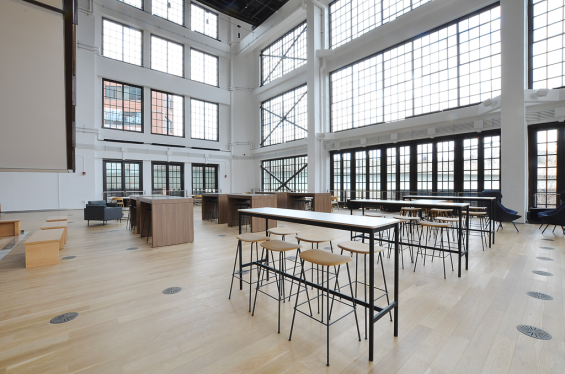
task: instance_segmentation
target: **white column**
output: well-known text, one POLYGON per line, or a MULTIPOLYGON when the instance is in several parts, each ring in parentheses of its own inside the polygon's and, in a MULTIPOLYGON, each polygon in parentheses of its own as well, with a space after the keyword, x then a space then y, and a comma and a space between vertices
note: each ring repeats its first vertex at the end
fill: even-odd
POLYGON ((191 18, 191 1, 186 0, 185 2, 184 0, 184 26, 189 29, 191 29, 191 22, 190 24, 191 18))
POLYGON ((192 172, 191 163, 189 162, 185 162, 184 165, 184 189, 188 192, 185 192, 189 195, 192 194, 192 178, 191 180, 192 172))
POLYGON ((320 151, 322 146, 321 141, 316 138, 316 134, 321 133, 320 108, 320 82, 319 75, 320 65, 319 60, 316 56, 316 50, 321 47, 321 39, 320 35, 321 27, 321 11, 312 1, 308 1, 307 6, 307 67, 308 131, 307 145, 308 163, 308 192, 322 192, 322 165, 320 151))
POLYGON ((501 79, 501 180, 503 198, 502 203, 507 207, 516 211, 523 216, 518 222, 525 222, 527 207, 527 127, 525 113, 524 91, 526 87, 525 79, 527 66, 526 62, 527 40, 526 36, 527 28, 527 0, 501 0, 501 79))
POLYGON ((152 193, 152 167, 151 162, 150 160, 146 160, 144 161, 143 162, 143 189, 147 195, 151 195, 152 193))
POLYGON ((143 3, 143 10, 148 13, 151 14, 152 14, 152 0, 144 0, 143 3))

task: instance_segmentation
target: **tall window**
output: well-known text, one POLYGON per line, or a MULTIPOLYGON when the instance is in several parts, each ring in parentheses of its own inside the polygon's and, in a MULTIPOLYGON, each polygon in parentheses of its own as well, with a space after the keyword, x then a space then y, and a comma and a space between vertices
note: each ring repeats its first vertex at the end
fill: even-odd
POLYGON ((184 0, 152 0, 152 11, 154 15, 161 17, 178 24, 183 25, 184 23, 184 0))
POLYGON ((192 164, 192 193, 195 194, 209 193, 218 191, 218 182, 217 178, 218 172, 218 165, 202 164, 192 164))
POLYGON ((444 142, 440 142, 436 144, 437 154, 437 189, 438 193, 454 193, 454 141, 446 141, 444 142))
POLYGON ((269 160, 262 161, 261 165, 262 175, 262 189, 265 191, 281 191, 306 192, 308 187, 307 174, 307 156, 299 156, 295 157, 269 160))
POLYGON ((472 138, 468 139, 463 139, 463 163, 464 161, 463 170, 464 174, 463 179, 463 190, 466 192, 472 192, 476 193, 478 190, 478 171, 479 143, 479 138, 472 138))
POLYGON ((139 9, 143 9, 143 0, 118 0, 116 1, 122 2, 129 5, 133 6, 139 9))
POLYGON ((379 123, 401 120, 411 116, 429 113, 481 102, 489 98, 500 95, 500 6, 492 6, 470 16, 464 17, 433 31, 339 69, 330 74, 331 131, 335 132, 379 123))
POLYGON ((192 2, 191 7, 191 27, 193 31, 209 36, 216 39, 218 38, 218 15, 192 2))
POLYGON ((116 129, 130 131, 143 132, 143 114, 142 87, 133 86, 103 79, 103 97, 104 101, 103 126, 105 128, 116 129))
POLYGON ((332 156, 333 164, 332 166, 334 171, 333 175, 332 196, 336 196, 340 199, 339 193, 342 189, 341 182, 341 154, 337 153, 332 156))
POLYGON ((261 84, 264 85, 282 76, 306 63, 307 55, 306 45, 307 43, 306 22, 304 22, 261 51, 261 74, 262 72, 261 84))
POLYGON ((178 196, 184 196, 184 185, 183 164, 172 163, 152 162, 152 181, 153 193, 158 194, 178 196))
POLYGON ((484 190, 498 190, 501 188, 500 183, 500 135, 488 136, 483 139, 484 149, 484 190))
POLYGON ((389 22, 431 0, 336 0, 330 4, 330 42, 331 48, 336 48, 384 24, 389 22))
POLYGON ((388 199, 396 199, 397 183, 397 150, 395 146, 391 148, 387 148, 387 162, 386 166, 387 170, 387 183, 388 199))
POLYGON ((552 208, 556 206, 557 180, 557 153, 558 129, 551 129, 549 130, 541 130, 537 132, 537 178, 536 199, 537 207, 542 207, 552 208))
POLYGON ((381 199, 381 152, 380 148, 375 150, 368 150, 369 172, 369 198, 374 199, 381 199))
POLYGON ((191 49, 191 58, 190 62, 191 66, 191 80, 200 82, 215 86, 218 86, 218 68, 219 58, 215 56, 199 51, 195 49, 191 49))
POLYGON ((158 134, 184 137, 184 97, 168 93, 152 90, 152 134, 158 134))
POLYGON ((261 106, 262 134, 262 139, 261 146, 267 146, 305 138, 307 134, 307 86, 304 85, 263 102, 261 106))
POLYGON ((428 143, 424 144, 417 144, 417 193, 426 192, 432 192, 433 186, 433 143, 428 143))
POLYGON ((410 146, 402 146, 398 148, 399 156, 400 178, 399 190, 403 192, 410 192, 410 146))
POLYGON ((367 155, 366 151, 356 151, 355 154, 355 168, 356 190, 356 198, 361 199, 365 198, 366 185, 367 177, 366 172, 367 174, 367 168, 366 170, 367 165, 366 158, 367 160, 367 155))
POLYGON ((344 201, 352 197, 351 194, 352 187, 351 186, 352 181, 351 178, 351 153, 342 153, 343 165, 342 173, 343 177, 343 186, 344 191, 342 199, 344 201))
POLYGON ((218 141, 218 126, 219 128, 218 104, 192 99, 191 100, 191 138, 214 141, 218 141))
POLYGON ((136 29, 129 26, 125 25, 105 19, 103 19, 103 34, 102 55, 109 58, 141 66, 142 62, 142 31, 136 29))
POLYGON ((125 196, 129 193, 143 193, 142 178, 142 161, 105 160, 103 160, 103 182, 104 200, 109 196, 125 196))
POLYGON ((166 39, 153 35, 151 35, 151 68, 155 70, 182 77, 184 74, 184 46, 166 39))
POLYGON ((545 88, 551 89, 561 87, 565 85, 564 81, 565 73, 563 69, 565 46, 563 41, 564 35, 563 21, 565 20, 564 11, 564 5, 562 1, 544 0, 531 0, 533 5, 533 12, 530 16, 530 28, 533 33, 533 38, 530 38, 530 55, 532 59, 530 69, 530 88, 534 89, 545 88))

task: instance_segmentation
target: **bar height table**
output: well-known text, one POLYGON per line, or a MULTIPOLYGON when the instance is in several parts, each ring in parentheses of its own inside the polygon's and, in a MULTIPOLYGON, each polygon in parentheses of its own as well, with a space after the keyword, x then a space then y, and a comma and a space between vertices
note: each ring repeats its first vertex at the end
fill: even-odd
MULTIPOLYGON (((369 309, 369 330, 369 361, 373 361, 374 335, 374 323, 387 314, 390 310, 394 308, 394 336, 398 337, 398 299, 399 277, 399 222, 392 219, 365 217, 288 209, 272 208, 256 208, 254 209, 239 209, 239 233, 242 234, 241 217, 246 216, 265 219, 268 227, 268 219, 350 231, 362 232, 368 234, 370 239, 369 244, 370 249, 369 258, 369 302, 363 301, 334 290, 329 290, 330 293, 369 309), (374 245, 375 233, 394 228, 395 245, 394 266, 394 293, 393 302, 382 308, 374 305, 374 270, 375 260, 374 245), (376 310, 378 314, 374 315, 376 310)), ((242 268, 254 265, 272 271, 299 282, 301 279, 289 273, 284 273, 259 261, 243 264, 240 251, 239 255, 240 273, 242 268)), ((304 280, 305 285, 319 289, 324 289, 320 285, 304 280)))
MULTIPOLYGON (((468 270, 469 236, 469 203, 449 203, 440 201, 437 196, 433 201, 424 201, 426 200, 416 201, 388 200, 366 199, 361 199, 349 200, 350 214, 353 215, 353 204, 359 204, 361 207, 364 215, 365 206, 395 205, 400 207, 405 206, 425 208, 429 208, 452 209, 457 212, 459 217, 458 236, 458 250, 456 251, 443 249, 443 251, 455 253, 458 255, 458 277, 461 277, 461 266, 462 256, 465 255, 465 264, 466 270, 468 270), (463 236, 463 221, 464 211, 466 211, 466 229, 467 239, 465 244, 466 248, 464 252, 462 240, 463 236)), ((433 250, 438 248, 429 248, 433 250)))
MULTIPOLYGON (((496 199, 495 197, 486 197, 456 196, 440 196, 418 195, 405 195, 402 199, 415 200, 413 199, 422 200, 433 200, 438 199, 455 201, 460 202, 470 202, 474 201, 479 202, 488 202, 490 205, 490 211, 493 216, 496 199)), ((491 242, 495 245, 495 225, 492 219, 489 218, 489 248, 491 248, 491 242)), ((484 231, 482 230, 476 230, 479 231, 484 231)), ((472 231, 476 231, 475 229, 472 231)))

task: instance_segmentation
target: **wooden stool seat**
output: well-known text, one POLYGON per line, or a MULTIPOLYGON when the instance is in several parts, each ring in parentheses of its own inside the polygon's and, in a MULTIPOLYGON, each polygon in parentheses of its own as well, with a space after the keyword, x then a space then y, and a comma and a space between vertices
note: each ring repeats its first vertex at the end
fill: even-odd
POLYGON ((302 241, 312 243, 317 243, 330 242, 334 240, 335 240, 335 238, 322 234, 307 232, 305 233, 299 234, 295 236, 296 239, 302 241))
POLYGON ((477 207, 469 206, 469 209, 472 210, 480 211, 485 210, 488 208, 486 207, 477 207))
POLYGON ((374 217, 379 218, 384 218, 385 216, 386 215, 382 213, 370 212, 365 212, 364 216, 374 217))
POLYGON ((438 217, 436 218, 438 221, 449 222, 459 222, 459 218, 457 217, 438 217))
POLYGON ((258 234, 252 233, 246 233, 235 236, 237 239, 243 242, 252 242, 250 243, 258 242, 267 241, 271 238, 258 234))
POLYGON ((277 227, 268 229, 269 234, 285 236, 287 235, 298 234, 298 232, 300 231, 287 229, 285 228, 284 228, 277 227))
POLYGON ((451 226, 451 224, 449 223, 432 222, 428 221, 422 221, 418 223, 423 226, 439 228, 447 228, 451 226))
POLYGON ((414 216, 405 216, 402 215, 398 216, 395 217, 402 217, 400 218, 399 219, 411 221, 416 221, 420 220, 420 217, 414 216))
MULTIPOLYGON (((407 218, 411 218, 410 217, 397 215, 398 216, 393 216, 389 218, 399 220, 402 222, 400 223, 406 223, 411 221, 407 218)), ((419 217, 415 217, 413 218, 417 218, 419 217)))
POLYGON ((421 208, 411 207, 402 207, 401 210, 406 211, 410 211, 412 212, 421 210, 421 208))
POLYGON ((40 230, 33 233, 25 242, 25 258, 26 268, 27 268, 59 264, 59 250, 63 248, 63 243, 64 229, 55 229, 51 230, 40 230))
POLYGON ((470 211, 469 214, 471 216, 484 216, 488 213, 481 211, 474 211, 476 212, 470 211))
POLYGON ((445 209, 433 208, 429 210, 435 212, 440 213, 452 213, 453 210, 451 209, 445 209))
POLYGON ((312 249, 300 253, 300 258, 311 263, 323 266, 336 266, 348 263, 348 262, 353 261, 351 257, 341 255, 332 253, 317 249, 312 249))
MULTIPOLYGON (((342 249, 353 253, 364 254, 370 254, 370 248, 369 244, 356 241, 347 241, 349 242, 338 243, 338 247, 342 249)), ((386 248, 378 246, 374 246, 374 253, 382 252, 386 250, 386 248)))
POLYGON ((63 243, 66 244, 67 238, 67 222, 65 221, 55 221, 53 222, 48 222, 44 223, 41 227, 41 230, 62 229, 64 230, 63 239, 63 243))
POLYGON ((270 240, 268 241, 261 242, 261 246, 266 249, 269 250, 277 252, 283 252, 298 249, 303 247, 301 245, 280 240, 270 240))

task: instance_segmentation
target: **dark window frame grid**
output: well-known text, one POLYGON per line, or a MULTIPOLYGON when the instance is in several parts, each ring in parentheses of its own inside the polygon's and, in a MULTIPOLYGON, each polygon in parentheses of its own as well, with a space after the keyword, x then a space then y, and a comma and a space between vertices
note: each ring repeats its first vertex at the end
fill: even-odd
POLYGON ((220 113, 219 108, 219 103, 216 103, 198 99, 190 98, 190 127, 191 139, 209 141, 219 142, 220 135, 219 122, 220 113), (215 105, 216 109, 216 139, 206 139, 206 128, 207 130, 206 121, 203 125, 203 130, 204 138, 193 137, 194 122, 193 107, 192 105, 193 101, 196 101, 204 103, 204 111, 203 115, 206 119, 205 109, 206 111, 206 104, 215 105))
POLYGON ((218 180, 219 164, 191 164, 191 174, 192 194, 200 194, 205 193, 214 192, 218 191, 218 180), (202 168, 202 188, 195 188, 195 168, 202 168), (208 179, 207 174, 207 169, 214 169, 214 188, 207 188, 209 184, 207 180, 208 179))
MULTIPOLYGON (((261 87, 293 71, 307 63, 307 57, 302 58, 296 57, 287 57, 287 55, 292 47, 293 47, 304 34, 306 39, 304 49, 307 54, 307 21, 304 21, 294 27, 272 43, 260 51, 260 55, 261 87), (264 56, 265 58, 264 52, 273 46, 278 43, 283 43, 283 40, 290 34, 296 31, 302 27, 305 29, 295 38, 293 40, 290 47, 283 53, 279 60, 271 70, 268 73, 267 77, 265 77, 265 70, 264 66, 265 62, 264 56), (294 68, 290 70, 285 73, 284 74, 284 70, 281 75, 276 77, 273 79, 269 79, 275 71, 285 58, 290 58, 294 60, 302 60, 303 62, 297 66, 295 62, 294 68)), ((284 44, 280 47, 283 48, 284 44)))
POLYGON ((292 191, 297 192, 306 192, 308 189, 308 159, 307 155, 296 155, 298 156, 276 158, 274 159, 262 160, 261 165, 261 190, 271 192, 273 191, 286 192, 292 191), (292 166, 292 170, 287 170, 286 167, 292 166), (289 164, 284 162, 289 160, 289 164))
POLYGON ((159 72, 167 74, 178 77, 185 78, 185 45, 157 35, 155 34, 150 34, 150 52, 151 58, 150 65, 150 69, 159 72), (158 70, 153 67, 153 59, 154 55, 153 46, 153 38, 160 39, 167 42, 167 71, 158 70), (174 74, 169 72, 169 61, 168 59, 169 45, 168 43, 175 44, 182 47, 182 60, 181 64, 182 68, 182 72, 181 75, 174 74))
MULTIPOLYGON (((410 10, 394 17, 394 19, 384 21, 383 2, 382 0, 376 7, 369 6, 369 8, 380 8, 375 13, 375 19, 377 14, 379 14, 381 19, 372 21, 377 25, 373 27, 370 26, 363 29, 362 32, 358 32, 354 38, 353 35, 353 9, 349 10, 350 16, 345 21, 352 26, 347 29, 351 35, 346 41, 338 43, 340 44, 335 47, 334 38, 334 32, 333 25, 335 21, 332 16, 337 12, 332 10, 333 6, 341 1, 345 2, 338 10, 344 7, 348 3, 351 7, 351 0, 334 0, 328 5, 329 21, 329 31, 330 35, 329 39, 330 49, 334 49, 346 44, 371 31, 385 24, 393 21, 399 17, 434 0, 418 0, 410 0, 410 10), (415 8, 414 6, 414 2, 419 3, 415 8)), ((367 19, 361 19, 361 21, 365 21, 367 19)))
POLYGON ((180 189, 174 190, 175 191, 184 191, 184 163, 173 162, 169 162, 151 161, 151 183, 152 191, 162 190, 164 187, 155 188, 155 166, 165 166, 165 188, 164 188, 167 193, 171 191, 170 184, 171 184, 170 177, 170 167, 172 166, 180 168, 180 175, 178 179, 180 180, 180 189))
POLYGON ((199 4, 194 2, 191 2, 191 6, 193 5, 200 8, 204 10, 204 14, 209 13, 217 17, 216 26, 216 36, 214 37, 200 32, 193 29, 192 24, 192 9, 191 12, 191 30, 200 34, 211 38, 215 40, 219 40, 219 22, 220 18, 218 13, 214 12, 199 4))
POLYGON ((536 200, 535 194, 544 192, 548 194, 554 193, 557 196, 561 190, 560 187, 564 185, 564 176, 559 171, 559 165, 564 165, 560 162, 564 160, 563 149, 565 142, 563 138, 564 132, 563 125, 553 123, 532 128, 528 128, 529 132, 528 136, 530 155, 529 172, 530 186, 530 207, 535 206, 541 208, 554 208, 558 205, 556 198, 555 203, 549 201, 548 195, 541 199, 536 200), (547 145, 551 142, 538 142, 538 132, 555 131, 557 136, 556 145, 556 153, 554 154, 557 166, 550 168, 556 171, 555 179, 548 178, 547 170, 551 167, 548 166, 547 160, 552 154, 547 153, 547 145), (538 191, 538 183, 543 180, 546 184, 550 181, 555 181, 555 191, 551 191, 546 187, 546 191, 538 191), (540 178, 539 171, 539 157, 545 157, 546 163, 544 168, 546 171, 544 178, 540 178), (546 145, 546 150, 545 154, 538 154, 539 146, 542 143, 546 145))
MULTIPOLYGON (((459 38, 460 34, 458 26, 460 22, 500 6, 500 2, 498 1, 451 21, 436 27, 384 49, 336 69, 329 73, 329 103, 330 125, 330 132, 338 132, 378 125, 384 123, 385 107, 384 83, 385 79, 384 75, 384 57, 381 63, 382 64, 381 73, 382 91, 381 100, 382 116, 383 120, 363 126, 354 126, 353 111, 351 111, 352 121, 353 127, 338 130, 334 130, 333 117, 333 98, 334 88, 332 82, 332 75, 379 56, 383 56, 387 53, 416 40, 422 38, 453 25, 457 25, 457 29, 456 33, 457 39, 457 78, 458 84, 457 89, 458 95, 457 100, 459 104, 455 107, 448 107, 442 111, 449 111, 470 106, 478 105, 484 100, 474 103, 461 105, 461 76, 460 69, 462 65, 459 60, 461 55, 460 48, 461 44, 459 38)), ((417 115, 413 113, 411 116, 406 116, 403 120, 415 117, 432 114, 437 112, 430 112, 417 115)), ((414 108, 414 79, 413 75, 411 79, 412 85, 412 111, 414 108)), ((413 66, 414 58, 412 57, 411 62, 413 66)), ((413 56, 413 47, 410 52, 413 56)), ((492 82, 492 77, 489 82, 492 82)))
MULTIPOLYGON (((219 87, 220 73, 219 75, 220 70, 219 63, 219 57, 209 53, 203 51, 196 48, 191 47, 190 50, 191 54, 190 65, 191 72, 190 70, 190 79, 196 82, 197 82, 209 85, 215 87, 219 87), (192 71, 192 67, 194 66, 192 58, 192 51, 195 51, 214 58, 216 59, 216 85, 212 85, 203 81, 194 80, 193 77, 192 71)), ((203 64, 204 69, 203 76, 207 75, 206 74, 206 64, 203 64)))
MULTIPOLYGON (((132 192, 143 191, 143 161, 137 160, 125 160, 107 159, 103 159, 103 192, 109 192, 113 191, 118 192, 126 191, 126 195, 128 191, 132 192), (108 183, 107 166, 106 168, 107 163, 121 164, 121 173, 120 177, 121 187, 120 189, 108 189, 108 183), (126 177, 125 168, 126 164, 134 164, 138 165, 139 169, 139 189, 125 189, 126 183, 126 177)), ((104 196, 105 200, 109 196, 104 196)))
POLYGON ((416 145, 416 153, 417 157, 416 161, 417 175, 416 187, 415 191, 418 193, 422 192, 427 193, 432 192, 433 190, 434 179, 433 166, 435 162, 435 158, 434 155, 435 151, 433 142, 424 142, 416 145), (426 161, 423 160, 423 155, 426 155, 426 161), (420 165, 422 165, 422 171, 420 171, 420 165), (423 188, 424 184, 426 185, 426 188, 423 188), (420 183, 422 187, 419 187, 420 183), (431 177, 431 180, 428 178, 431 177), (431 159, 427 159, 431 157, 431 159))
MULTIPOLYGON (((144 133, 144 90, 142 86, 138 86, 113 80, 103 78, 102 81, 102 128, 105 129, 123 131, 139 133, 144 133), (125 130, 123 123, 123 115, 124 111, 122 110, 122 129, 117 129, 109 127, 104 127, 105 115, 105 109, 104 104, 106 96, 105 95, 105 82, 109 82, 122 85, 122 87, 127 85, 127 86, 136 88, 141 90, 141 128, 139 131, 135 130, 125 130)), ((122 98, 122 108, 123 110, 123 100, 122 98)), ((122 89, 122 96, 124 91, 122 89)))
POLYGON ((368 193, 367 189, 368 171, 367 169, 368 165, 368 155, 366 150, 356 150, 353 154, 355 160, 354 164, 355 170, 355 198, 361 199, 366 198, 368 193))
MULTIPOLYGON (((261 113, 261 147, 264 147, 273 145, 286 143, 306 138, 308 133, 307 122, 306 124, 306 128, 301 127, 296 123, 297 121, 292 122, 287 120, 287 117, 291 111, 294 112, 297 107, 301 109, 301 105, 305 105, 307 116, 307 85, 305 84, 289 90, 278 95, 270 98, 262 102, 260 107, 261 113), (282 116, 272 111, 264 108, 266 104, 283 97, 289 93, 294 93, 294 100, 288 103, 292 104, 291 108, 287 110, 284 106, 285 101, 282 101, 283 106, 282 111, 282 116), (265 122, 265 111, 269 112, 271 116, 278 117, 276 126, 269 133, 265 138, 265 128, 267 124, 265 122), (282 142, 265 144, 266 140, 270 138, 278 126, 282 126, 281 135, 282 142), (286 141, 285 138, 285 122, 293 125, 293 129, 294 135, 293 139, 286 141), (303 130, 305 134, 304 137, 296 137, 297 127, 303 130), (306 90, 301 94, 297 101, 297 91, 302 89, 306 90), (301 102, 306 99, 305 103, 301 102)), ((298 116, 294 115, 295 118, 305 113, 298 113, 298 116)), ((272 127, 272 123, 268 125, 272 127)))
MULTIPOLYGON (((169 17, 169 13, 171 8, 167 7, 167 17, 163 17, 153 12, 153 7, 154 9, 156 0, 152 0, 152 4, 151 15, 170 22, 176 25, 178 25, 184 27, 185 25, 185 10, 186 12, 185 6, 185 2, 184 0, 180 0, 181 6, 182 6, 181 19, 181 23, 176 23, 178 22, 172 21, 169 17)), ((170 0, 166 0, 168 4, 170 0)))
MULTIPOLYGON (((419 193, 438 194, 437 162, 437 142, 454 141, 454 192, 469 195, 463 191, 463 139, 479 137, 479 169, 478 192, 483 191, 484 187, 483 163, 484 145, 483 138, 502 135, 499 129, 484 131, 480 133, 468 133, 442 136, 431 139, 420 139, 393 143, 389 143, 366 147, 359 147, 330 151, 330 157, 336 154, 341 154, 340 172, 341 176, 341 191, 333 191, 334 195, 339 197, 341 201, 345 201, 355 195, 355 172, 354 157, 351 157, 349 175, 349 183, 344 176, 347 172, 343 160, 345 155, 352 155, 359 150, 366 150, 368 156, 372 150, 380 150, 380 171, 381 183, 380 196, 372 197, 380 191, 373 191, 369 180, 375 175, 368 170, 367 178, 368 182, 366 189, 371 198, 379 198, 388 199, 401 197, 389 192, 387 186, 388 177, 386 149, 393 148, 399 149, 404 146, 410 146, 410 193, 419 193), (432 191, 417 191, 417 167, 418 163, 416 155, 418 145, 432 144, 431 150, 433 159, 432 164, 432 191)), ((333 162, 330 166, 330 186, 335 187, 334 180, 334 165, 333 162)), ((397 157, 396 166, 396 179, 398 184, 399 172, 399 162, 397 157)), ((565 137, 563 136, 563 157, 565 165, 565 137)), ((502 184, 502 170, 499 168, 500 182, 502 184)), ((565 190, 565 172, 563 176, 563 185, 565 190)), ((563 124, 563 131, 565 135, 565 124, 563 124)), ((400 193, 398 189, 392 192, 400 193)))
MULTIPOLYGON (((464 162, 463 171, 463 192, 478 193, 479 169, 479 150, 481 139, 485 138, 470 137, 463 139, 463 164, 464 162), (470 183, 469 184, 469 188, 464 187, 466 182, 470 183), (473 151, 476 151, 476 156, 477 157, 473 158, 473 151), (473 172, 476 172, 475 176, 476 180, 473 180, 473 172), (473 188, 473 182, 477 183, 476 184, 476 188, 473 188), (473 162, 475 162, 476 169, 473 168, 473 162), (469 154, 468 159, 466 155, 467 151, 469 154), (469 142, 468 146, 464 143, 469 142), (477 144, 473 144, 475 140, 477 144), (468 175, 470 179, 466 179, 468 175)), ((483 145, 483 154, 484 152, 484 143, 483 145)), ((483 171, 484 169, 484 163, 483 165, 483 171)), ((484 182, 484 176, 483 178, 483 184, 484 182)))
POLYGON ((111 59, 115 61, 119 61, 125 63, 135 66, 143 67, 144 55, 143 50, 144 52, 144 40, 143 35, 144 31, 135 27, 130 26, 121 22, 116 21, 112 19, 106 17, 102 17, 101 38, 101 56, 111 59), (115 59, 111 57, 106 56, 104 53, 105 48, 104 37, 104 21, 106 21, 117 24, 125 28, 128 28, 137 31, 141 33, 140 56, 140 63, 139 65, 129 62, 123 60, 123 31, 122 34, 122 60, 115 59))
MULTIPOLYGON (((501 146, 501 135, 493 135, 491 136, 487 136, 480 138, 483 146, 483 152, 479 152, 479 165, 483 164, 483 175, 482 177, 483 183, 486 183, 488 178, 488 180, 491 184, 490 188, 482 187, 485 189, 500 189, 500 182, 501 184, 500 175, 500 169, 501 152, 500 154, 501 146), (498 143, 496 147, 490 146, 487 147, 487 143, 485 142, 487 138, 498 138, 498 143), (490 177, 488 177, 486 171, 487 169, 486 165, 487 159, 490 160, 491 166, 488 170, 490 171, 490 177), (492 149, 498 149, 498 157, 492 157, 492 149), (493 170, 498 170, 498 180, 493 179, 493 170), (498 168, 493 168, 493 160, 495 160, 498 159, 498 168), (491 151, 491 157, 487 157, 486 150, 488 147, 491 151), (498 188, 492 187, 492 183, 496 181, 498 184, 498 188)), ((480 171, 479 176, 480 178, 480 171)))
MULTIPOLYGON (((185 119, 186 115, 185 110, 185 99, 184 95, 179 95, 172 93, 164 91, 152 89, 151 90, 151 134, 156 135, 171 136, 179 138, 185 138, 186 134, 185 127, 186 123, 185 119), (182 98, 182 135, 169 134, 167 128, 167 134, 157 133, 153 132, 153 125, 154 119, 153 112, 154 114, 153 107, 153 92, 167 95, 167 98, 169 95, 176 96, 182 98)), ((166 117, 168 118, 168 111, 167 113, 166 117)), ((167 107, 167 112, 168 110, 168 105, 167 107)), ((168 98, 167 101, 168 103, 168 98)))

